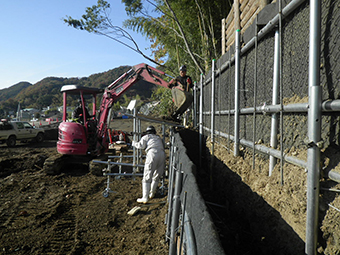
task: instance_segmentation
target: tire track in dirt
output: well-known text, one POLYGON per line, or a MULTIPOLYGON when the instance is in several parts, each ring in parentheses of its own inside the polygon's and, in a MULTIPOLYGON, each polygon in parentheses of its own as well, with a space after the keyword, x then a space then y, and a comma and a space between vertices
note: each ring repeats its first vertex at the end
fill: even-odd
POLYGON ((48 244, 48 248, 44 251, 46 255, 47 254, 74 254, 79 249, 78 228, 77 220, 76 216, 74 212, 76 209, 76 205, 72 204, 67 201, 63 201, 63 202, 59 204, 55 214, 50 218, 55 221, 51 229, 52 233, 53 231, 52 238, 48 244))

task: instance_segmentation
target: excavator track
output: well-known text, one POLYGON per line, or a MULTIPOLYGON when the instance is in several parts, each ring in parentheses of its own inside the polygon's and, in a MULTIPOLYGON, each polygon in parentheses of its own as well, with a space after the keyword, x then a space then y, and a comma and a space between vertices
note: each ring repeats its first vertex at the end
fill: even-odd
POLYGON ((70 158, 66 155, 59 154, 51 156, 45 160, 43 167, 44 172, 49 175, 56 175, 61 173, 61 171, 65 165, 66 164, 66 160, 64 159, 70 158))
MULTIPOLYGON (((73 165, 73 167, 78 164, 81 165, 87 165, 88 167, 89 172, 94 175, 101 176, 103 171, 102 172, 103 167, 99 164, 95 164, 91 161, 95 158, 94 157, 88 156, 82 156, 66 155, 59 154, 51 156, 50 157, 46 159, 43 166, 44 172, 48 175, 57 175, 61 173, 63 169, 67 169, 68 165, 73 165)), ((108 159, 108 155, 100 155, 102 156, 98 156, 94 159, 100 160, 104 160, 104 161, 108 159)))

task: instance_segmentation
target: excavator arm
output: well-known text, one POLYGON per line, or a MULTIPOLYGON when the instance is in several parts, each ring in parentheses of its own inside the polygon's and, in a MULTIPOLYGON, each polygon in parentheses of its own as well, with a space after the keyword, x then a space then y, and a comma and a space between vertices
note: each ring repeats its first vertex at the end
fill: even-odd
MULTIPOLYGON (((99 111, 98 124, 97 136, 99 143, 97 147, 99 146, 98 150, 102 151, 108 147, 107 136, 107 130, 108 116, 111 108, 114 102, 118 100, 118 98, 132 86, 138 82, 142 80, 149 83, 169 88, 169 83, 162 79, 160 75, 167 75, 162 71, 157 69, 150 66, 146 64, 142 63, 134 66, 127 72, 122 75, 105 89, 99 111)), ((181 92, 177 87, 172 88, 172 93, 177 110, 173 115, 177 115, 183 113, 190 105, 192 101, 192 96, 185 92, 181 92), (180 101, 177 101, 178 95, 182 95, 180 101)))

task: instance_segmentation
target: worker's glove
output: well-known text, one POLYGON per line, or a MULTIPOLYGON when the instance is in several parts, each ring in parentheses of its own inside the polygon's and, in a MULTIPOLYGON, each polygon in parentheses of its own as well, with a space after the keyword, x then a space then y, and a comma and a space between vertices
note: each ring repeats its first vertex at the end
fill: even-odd
POLYGON ((177 78, 173 78, 170 82, 168 86, 170 88, 174 86, 176 86, 177 82, 177 78))

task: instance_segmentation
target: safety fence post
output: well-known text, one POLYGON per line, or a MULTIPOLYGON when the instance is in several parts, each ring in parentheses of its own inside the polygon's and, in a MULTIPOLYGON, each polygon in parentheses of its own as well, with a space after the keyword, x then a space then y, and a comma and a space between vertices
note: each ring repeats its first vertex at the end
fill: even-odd
MULTIPOLYGON (((138 138, 138 142, 141 138, 141 118, 140 120, 137 116, 137 126, 138 138)), ((140 164, 140 161, 142 153, 142 149, 138 149, 137 152, 137 165, 140 164)), ((139 171, 139 168, 137 168, 137 171, 139 171)))
POLYGON ((177 252, 177 241, 176 239, 177 235, 176 235, 178 228, 179 223, 180 207, 181 203, 180 202, 180 196, 182 188, 183 174, 181 167, 182 169, 182 164, 180 164, 179 170, 176 171, 175 189, 173 198, 174 202, 174 207, 172 211, 171 224, 171 231, 170 235, 169 254, 171 255, 175 255, 177 252))
MULTIPOLYGON (((279 37, 279 30, 275 31, 274 53, 274 57, 273 78, 273 88, 272 101, 272 105, 278 105, 279 85, 279 79, 280 81, 279 73, 280 57, 281 57, 279 53, 280 42, 279 37)), ((277 143, 277 133, 278 124, 277 113, 273 113, 271 117, 271 135, 270 146, 274 149, 276 149, 278 144, 277 143)), ((270 156, 269 161, 269 176, 271 176, 274 168, 276 164, 277 160, 274 156, 270 156)))
MULTIPOLYGON (((119 162, 122 163, 123 161, 123 153, 120 153, 120 155, 119 162)), ((119 173, 122 173, 122 165, 119 165, 119 173)))
POLYGON ((255 167, 255 152, 256 134, 256 113, 257 97, 257 60, 258 42, 258 37, 257 35, 258 31, 258 26, 257 22, 258 22, 257 16, 256 15, 255 22, 255 51, 254 70, 254 88, 253 101, 254 105, 253 120, 253 162, 252 168, 254 171, 255 167))
POLYGON ((185 219, 186 205, 187 195, 187 191, 185 191, 184 194, 184 199, 182 208, 181 221, 181 230, 180 237, 179 252, 181 255, 182 251, 181 253, 183 243, 184 233, 184 225, 185 219))
POLYGON ((193 119, 193 126, 194 128, 197 127, 197 92, 198 90, 197 83, 195 80, 193 90, 194 97, 193 100, 193 111, 192 115, 193 119))
POLYGON ((240 115, 239 111, 240 107, 240 59, 240 31, 238 28, 235 33, 235 114, 234 119, 235 117, 234 124, 234 135, 235 139, 234 144, 234 156, 239 156, 239 130, 240 122, 239 124, 240 115))
POLYGON ((283 101, 283 93, 282 72, 282 23, 282 0, 278 0, 279 6, 279 57, 280 55, 279 62, 279 77, 280 97, 280 150, 281 154, 280 169, 280 180, 282 186, 284 184, 283 175, 284 155, 283 132, 283 106, 284 108, 283 101))
MULTIPOLYGON (((136 141, 137 141, 137 123, 136 108, 134 108, 133 111, 133 140, 136 141)), ((133 169, 133 173, 136 173, 136 169, 135 164, 136 166, 137 149, 133 146, 133 165, 134 165, 133 169)))
POLYGON ((212 74, 211 79, 212 77, 211 88, 211 135, 211 140, 212 146, 213 146, 214 141, 214 137, 215 123, 215 61, 213 58, 212 63, 212 74))
POLYGON ((200 107, 199 114, 199 160, 200 166, 202 166, 202 162, 203 138, 203 74, 201 74, 200 77, 200 104, 199 109, 200 107))
POLYGON ((215 61, 213 58, 212 63, 212 73, 211 92, 211 129, 211 156, 210 175, 210 187, 212 190, 213 186, 213 176, 214 156, 214 145, 215 141, 214 137, 215 129, 215 61))
POLYGON ((162 124, 162 137, 163 145, 165 145, 165 124, 162 124))
POLYGON ((315 0, 310 0, 310 27, 309 50, 309 97, 308 120, 308 135, 307 164, 307 209, 305 254, 309 255, 317 254, 316 248, 317 244, 319 199, 320 163, 321 132, 321 104, 322 88, 320 85, 320 48, 321 26, 321 1, 315 0))
POLYGON ((228 138, 228 142, 227 146, 230 151, 233 150, 229 147, 231 147, 230 141, 231 127, 231 112, 230 114, 231 106, 231 86, 232 82, 231 65, 231 50, 229 50, 229 59, 228 63, 229 69, 229 81, 228 98, 229 96, 228 105, 228 111, 229 109, 228 118, 228 134, 229 134, 228 138))
POLYGON ((178 165, 177 151, 178 147, 174 147, 172 157, 170 173, 169 178, 169 182, 168 199, 168 203, 169 203, 168 207, 168 211, 166 217, 167 230, 166 231, 166 238, 169 239, 170 237, 170 230, 171 226, 170 226, 172 219, 173 199, 174 187, 175 177, 175 173, 177 169, 178 165))

